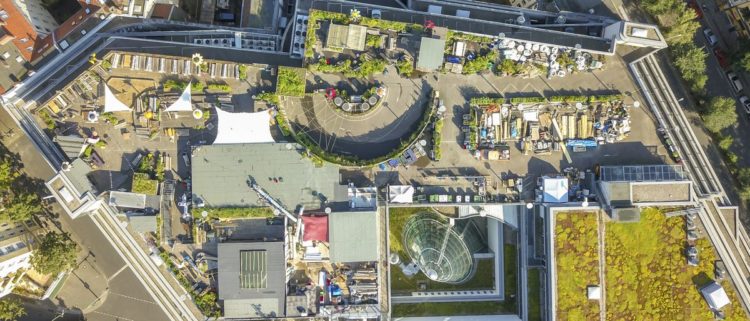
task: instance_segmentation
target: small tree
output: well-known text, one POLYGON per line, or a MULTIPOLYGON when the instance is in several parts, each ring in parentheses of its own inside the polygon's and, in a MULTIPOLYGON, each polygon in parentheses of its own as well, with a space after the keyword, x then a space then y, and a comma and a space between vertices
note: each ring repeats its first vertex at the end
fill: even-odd
POLYGON ((15 321, 16 319, 26 315, 25 309, 19 300, 7 298, 7 299, 0 300, 0 320, 7 321, 15 321))
POLYGON ((20 172, 16 169, 12 161, 8 157, 4 157, 0 162, 0 190, 6 191, 10 188, 12 183, 20 176, 20 172))
POLYGON ((72 267, 76 260, 76 252, 77 246, 69 237, 68 233, 59 234, 61 233, 50 232, 43 237, 38 249, 33 254, 31 260, 31 264, 34 269, 43 274, 57 274, 72 267))
POLYGON ((731 126, 737 122, 737 116, 735 106, 735 102, 733 99, 725 97, 714 97, 708 104, 706 113, 703 115, 704 125, 710 131, 714 133, 718 133, 722 130, 731 126))
POLYGON ((706 59, 707 55, 704 51, 693 44, 688 44, 677 47, 674 50, 675 56, 675 65, 681 73, 683 78, 691 84, 691 90, 695 92, 700 92, 705 86, 707 79, 705 71, 706 69, 706 59))
POLYGON ((8 204, 0 212, 0 221, 10 221, 17 222, 24 221, 31 218, 34 215, 44 211, 36 194, 28 193, 21 193, 9 198, 8 204))

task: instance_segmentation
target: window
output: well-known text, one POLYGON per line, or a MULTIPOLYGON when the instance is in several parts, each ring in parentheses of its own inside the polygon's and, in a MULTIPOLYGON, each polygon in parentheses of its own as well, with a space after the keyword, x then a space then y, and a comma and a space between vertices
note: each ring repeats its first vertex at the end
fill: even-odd
POLYGON ((30 46, 25 49, 28 51, 33 51, 33 46, 30 46))
POLYGON ((0 10, 0 18, 4 19, 4 20, 9 18, 9 17, 6 10, 0 10))
POLYGON ((22 63, 24 59, 23 58, 23 57, 19 55, 20 56, 17 56, 15 60, 19 63, 22 63))
POLYGON ((80 33, 83 35, 86 35, 87 31, 84 29, 83 31, 82 29, 80 33))
POLYGON ((21 43, 25 43, 29 41, 29 38, 27 37, 25 37, 21 39, 20 40, 21 43))
POLYGON ((10 58, 10 53, 6 51, 6 53, 5 51, 2 55, 3 59, 6 59, 10 58))

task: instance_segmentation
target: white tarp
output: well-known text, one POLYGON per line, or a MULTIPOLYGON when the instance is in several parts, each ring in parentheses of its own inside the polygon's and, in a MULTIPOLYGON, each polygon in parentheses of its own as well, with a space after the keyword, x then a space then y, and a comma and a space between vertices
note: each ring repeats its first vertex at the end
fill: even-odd
POLYGON ((567 178, 561 177, 556 178, 544 177, 543 182, 544 197, 543 201, 546 203, 563 203, 568 202, 568 182, 567 178))
POLYGON ((713 282, 701 289, 701 292, 708 304, 711 309, 718 310, 727 305, 731 303, 725 291, 722 286, 715 282, 713 282))
POLYGON ((104 109, 103 113, 114 112, 130 111, 130 108, 119 100, 116 97, 109 87, 104 83, 105 94, 104 109))
POLYGON ((251 143, 265 143, 274 142, 270 129, 270 123, 271 115, 266 111, 251 113, 232 113, 226 112, 216 107, 216 113, 218 117, 218 126, 217 137, 212 144, 228 144, 251 143))
POLYGON ((389 203, 413 203, 413 198, 414 190, 413 186, 409 185, 393 185, 389 187, 389 203))
POLYGON ((164 112, 178 112, 185 111, 190 112, 192 111, 191 94, 191 83, 189 83, 184 90, 178 99, 167 108, 164 112))

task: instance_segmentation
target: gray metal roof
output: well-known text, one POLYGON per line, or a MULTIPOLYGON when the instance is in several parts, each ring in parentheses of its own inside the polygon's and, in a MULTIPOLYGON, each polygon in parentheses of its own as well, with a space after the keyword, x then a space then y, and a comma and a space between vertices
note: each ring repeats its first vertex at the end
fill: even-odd
POLYGON ((286 279, 285 273, 286 267, 283 242, 263 242, 241 243, 219 243, 218 248, 218 289, 219 299, 223 300, 225 316, 227 318, 246 318, 280 316, 284 316, 286 279), (243 268, 247 272, 262 272, 265 276, 265 281, 254 283, 255 288, 242 287, 243 268), (262 256, 265 260, 259 260, 262 256))
POLYGON ((146 207, 146 195, 144 194, 127 192, 111 191, 109 195, 109 205, 114 206, 126 208, 143 209, 146 207))
POLYGON ((72 135, 67 136, 56 136, 54 141, 58 144, 69 159, 73 159, 78 157, 83 151, 86 145, 86 141, 83 137, 72 135))
POLYGON ((333 262, 357 262, 376 261, 378 258, 378 236, 377 238, 378 227, 377 212, 369 211, 361 212, 334 212, 329 215, 329 237, 330 259, 333 262))
POLYGON ((635 165, 633 166, 604 166, 600 167, 600 180, 603 181, 683 181, 689 179, 687 173, 682 165, 635 165))
POLYGON ((132 230, 142 233, 149 232, 154 232, 157 228, 157 224, 156 215, 133 215, 128 217, 132 230))
POLYGON ((418 57, 416 63, 416 69, 423 71, 433 71, 438 69, 441 67, 443 60, 446 40, 424 37, 421 40, 418 57))
POLYGON ((338 184, 339 178, 338 168, 331 165, 316 168, 310 160, 305 158, 290 144, 263 143, 259 144, 236 144, 203 146, 195 150, 192 159, 193 197, 203 201, 207 207, 231 207, 260 205, 259 197, 247 184, 248 178, 252 177, 260 187, 289 210, 294 210, 299 204, 311 209, 319 208, 321 197, 330 201, 335 199, 335 188, 338 184))
POLYGON ((91 167, 84 161, 82 159, 78 158, 71 163, 69 170, 65 172, 65 177, 70 180, 73 186, 76 190, 79 197, 85 192, 90 191, 94 194, 97 194, 94 186, 91 182, 87 175, 92 171, 91 167))

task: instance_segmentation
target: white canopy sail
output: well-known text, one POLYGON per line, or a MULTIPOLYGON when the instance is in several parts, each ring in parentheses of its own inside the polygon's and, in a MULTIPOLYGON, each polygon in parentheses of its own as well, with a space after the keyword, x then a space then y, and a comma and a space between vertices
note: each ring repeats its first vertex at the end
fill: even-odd
POLYGON ((164 112, 176 112, 185 111, 189 112, 192 111, 191 94, 191 83, 188 84, 178 99, 167 108, 164 112))
POLYGON ((119 100, 116 97, 109 87, 104 83, 105 94, 104 111, 105 113, 112 112, 117 112, 130 111, 130 108, 119 100))
POLYGON ((216 107, 216 113, 218 117, 218 129, 217 136, 213 144, 230 144, 253 143, 265 143, 274 142, 270 129, 270 114, 266 111, 251 113, 232 113, 226 112, 216 107))

